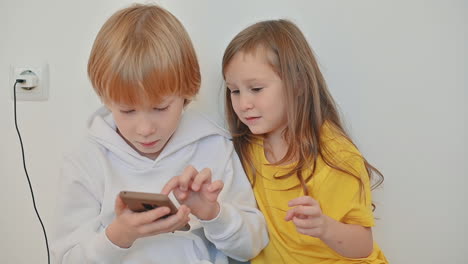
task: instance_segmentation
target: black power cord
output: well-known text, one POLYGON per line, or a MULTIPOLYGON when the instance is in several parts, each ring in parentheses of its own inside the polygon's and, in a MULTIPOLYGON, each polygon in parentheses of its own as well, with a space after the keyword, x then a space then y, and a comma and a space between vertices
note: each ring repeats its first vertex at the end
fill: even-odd
POLYGON ((13 87, 14 107, 14 120, 17 133, 20 142, 21 148, 22 158, 24 171, 28 181, 31 194, 34 208, 36 214, 42 227, 43 232, 44 234, 47 251, 48 264, 50 264, 50 256, 49 249, 48 240, 45 228, 36 206, 34 194, 30 179, 27 171, 25 159, 24 149, 22 140, 20 132, 17 123, 16 99, 16 85, 19 83, 23 83, 26 81, 22 79, 16 79, 16 81, 13 87))

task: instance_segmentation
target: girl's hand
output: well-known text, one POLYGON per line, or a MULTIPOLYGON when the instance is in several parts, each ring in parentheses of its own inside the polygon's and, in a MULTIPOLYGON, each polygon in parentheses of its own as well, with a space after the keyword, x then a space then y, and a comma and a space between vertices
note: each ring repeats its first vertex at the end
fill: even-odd
POLYGON ((158 208, 143 212, 133 212, 127 207, 119 196, 116 197, 115 208, 116 217, 112 223, 106 228, 106 234, 109 240, 116 245, 122 248, 129 248, 137 238, 151 236, 163 233, 172 232, 186 225, 189 221, 190 208, 183 206, 179 207, 177 214, 164 218, 171 210, 167 207, 158 207, 158 208))
POLYGON ((294 199, 288 202, 288 206, 293 208, 287 211, 285 219, 287 222, 292 220, 298 232, 302 234, 311 236, 322 239, 325 235, 327 231, 328 225, 328 217, 322 213, 320 206, 318 202, 312 198, 308 196, 303 196, 294 199))
POLYGON ((217 200, 219 194, 223 188, 223 182, 219 180, 212 182, 211 170, 206 168, 199 172, 192 166, 187 166, 181 175, 173 177, 164 187, 161 193, 168 195, 172 191, 179 202, 189 207, 195 216, 202 220, 210 220, 216 217, 220 211, 220 207, 217 200))

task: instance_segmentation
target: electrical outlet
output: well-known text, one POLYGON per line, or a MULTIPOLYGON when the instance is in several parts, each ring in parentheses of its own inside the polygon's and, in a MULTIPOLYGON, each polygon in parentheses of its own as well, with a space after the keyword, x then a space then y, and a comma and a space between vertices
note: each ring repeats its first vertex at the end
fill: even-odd
POLYGON ((10 87, 12 100, 14 97, 13 92, 16 91, 16 100, 21 101, 43 101, 48 100, 49 93, 48 88, 49 74, 48 63, 40 66, 21 66, 11 65, 10 70, 10 81, 11 85, 10 87), (13 91, 13 87, 17 79, 23 79, 26 81, 23 83, 17 83, 13 91))

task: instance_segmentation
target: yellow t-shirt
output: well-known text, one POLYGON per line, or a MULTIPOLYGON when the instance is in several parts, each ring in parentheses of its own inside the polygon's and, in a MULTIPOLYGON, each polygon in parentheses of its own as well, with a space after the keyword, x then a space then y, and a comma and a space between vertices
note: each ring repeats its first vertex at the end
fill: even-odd
MULTIPOLYGON (((265 216, 269 232, 270 241, 266 248, 255 258, 251 260, 251 264, 258 264, 263 263, 268 264, 285 263, 289 264, 310 263, 332 264, 345 263, 361 263, 384 264, 388 262, 376 242, 372 253, 368 258, 352 259, 341 256, 319 239, 298 233, 292 221, 288 222, 284 220, 286 213, 289 209, 288 201, 304 195, 299 181, 295 175, 280 179, 278 177, 288 172, 292 165, 284 166, 270 166, 264 154, 263 141, 251 146, 254 162, 257 172, 254 190, 258 205, 265 216)), ((356 224, 368 227, 374 226, 374 219, 371 204, 371 195, 369 179, 360 153, 351 143, 334 131, 328 125, 324 125, 322 132, 322 141, 328 148, 330 157, 337 162, 339 166, 361 177, 364 184, 363 191, 358 178, 331 168, 320 157, 317 161, 315 173, 307 185, 310 196, 319 202, 323 213, 328 216, 338 221, 349 224, 356 224)), ((306 169, 302 174, 304 178, 311 174, 311 169, 306 169)), ((248 171, 248 177, 253 177, 248 171)))

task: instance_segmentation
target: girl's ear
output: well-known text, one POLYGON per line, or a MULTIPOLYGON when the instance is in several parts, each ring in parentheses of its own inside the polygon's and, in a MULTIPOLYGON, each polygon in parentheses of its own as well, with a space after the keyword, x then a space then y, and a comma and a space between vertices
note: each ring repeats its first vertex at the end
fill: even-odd
POLYGON ((296 97, 300 97, 304 96, 306 87, 306 82, 302 80, 300 81, 298 81, 297 85, 298 85, 296 93, 296 97))

